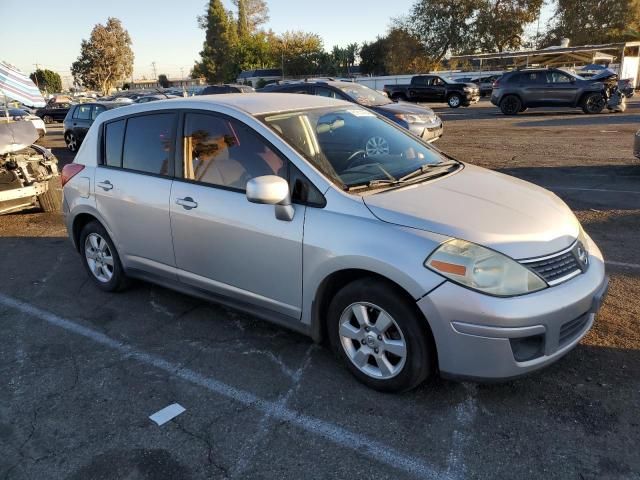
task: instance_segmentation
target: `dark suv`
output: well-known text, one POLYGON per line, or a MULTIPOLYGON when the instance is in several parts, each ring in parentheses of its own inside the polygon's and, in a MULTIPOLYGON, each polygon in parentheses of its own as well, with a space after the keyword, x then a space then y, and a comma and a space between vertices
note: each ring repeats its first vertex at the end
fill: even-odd
POLYGON ((76 152, 90 127, 98 115, 103 112, 110 109, 124 106, 129 104, 120 102, 92 102, 73 105, 70 109, 63 121, 64 134, 64 139, 68 149, 73 152, 76 152))
POLYGON ((550 69, 527 69, 514 71, 506 73, 494 83, 491 98, 491 102, 500 108, 505 115, 513 115, 533 107, 575 107, 582 108, 585 113, 590 114, 600 113, 605 106, 604 87, 602 83, 587 80, 560 69, 548 68, 550 69))
POLYGON ((393 121, 417 136, 428 142, 434 141, 441 137, 443 132, 443 124, 440 118, 429 108, 404 102, 396 103, 383 94, 366 86, 353 82, 318 79, 311 79, 306 81, 275 84, 269 84, 258 92, 273 92, 307 94, 334 98, 358 104, 375 112, 393 121))

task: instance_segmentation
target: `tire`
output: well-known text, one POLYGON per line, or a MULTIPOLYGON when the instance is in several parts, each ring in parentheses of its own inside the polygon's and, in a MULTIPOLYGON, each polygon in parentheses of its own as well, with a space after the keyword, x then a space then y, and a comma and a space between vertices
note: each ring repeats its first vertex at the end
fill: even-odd
POLYGON ((59 177, 57 176, 48 180, 48 187, 47 191, 37 197, 41 209, 45 212, 60 212, 62 209, 62 192, 59 177))
POLYGON ((44 115, 43 120, 45 124, 50 124, 54 123, 53 117, 49 115, 44 115))
POLYGON ((65 142, 67 146, 68 150, 75 153, 78 149, 79 143, 77 136, 72 132, 67 132, 65 135, 65 142))
POLYGON ((396 94, 392 95, 391 99, 396 102, 403 101, 407 101, 407 98, 405 94, 399 93, 401 94, 396 94))
POLYGON ((425 319, 416 311, 414 306, 398 293, 393 285, 373 278, 364 278, 350 283, 338 292, 332 300, 328 310, 327 325, 328 335, 332 348, 336 354, 345 364, 348 370, 362 383, 376 390, 388 392, 397 392, 410 390, 420 384, 433 372, 435 363, 435 348, 425 319))
POLYGON ((589 114, 596 114, 601 113, 604 108, 605 108, 606 102, 602 94, 596 92, 592 92, 585 96, 582 103, 582 108, 584 113, 589 114))
POLYGON ((521 113, 527 111, 528 108, 523 106, 524 107, 521 107, 519 112, 521 113))
POLYGON ((500 108, 503 114, 508 115, 515 115, 520 112, 523 106, 521 100, 517 96, 513 95, 508 95, 502 99, 500 103, 500 108))
POLYGON ((447 104, 448 104, 450 108, 457 108, 461 106, 462 104, 462 98, 459 94, 455 93, 452 93, 447 99, 447 104))
POLYGON ((85 269, 95 285, 102 290, 110 292, 118 291, 124 289, 129 284, 129 280, 126 276, 117 251, 110 237, 103 226, 96 221, 91 221, 85 225, 80 234, 78 245, 85 269))

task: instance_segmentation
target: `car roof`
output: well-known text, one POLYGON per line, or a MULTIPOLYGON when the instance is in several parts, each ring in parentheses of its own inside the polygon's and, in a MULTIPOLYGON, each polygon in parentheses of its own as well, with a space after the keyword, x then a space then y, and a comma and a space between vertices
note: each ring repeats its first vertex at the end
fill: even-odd
POLYGON ((97 118, 104 118, 105 121, 125 115, 148 112, 170 108, 175 109, 183 108, 188 109, 206 108, 213 105, 217 105, 244 112, 254 116, 263 114, 335 106, 349 106, 354 109, 354 104, 344 101, 325 97, 309 95, 295 95, 274 92, 269 94, 261 93, 239 93, 204 95, 182 98, 176 98, 138 104, 127 104, 127 109, 116 109, 102 114, 97 118))

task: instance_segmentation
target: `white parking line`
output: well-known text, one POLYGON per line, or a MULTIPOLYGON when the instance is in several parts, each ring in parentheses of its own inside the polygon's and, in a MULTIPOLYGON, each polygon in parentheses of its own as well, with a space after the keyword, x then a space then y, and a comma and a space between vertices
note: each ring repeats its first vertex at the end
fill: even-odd
POLYGON ((117 341, 102 333, 41 309, 28 303, 0 293, 0 304, 6 306, 93 341, 118 352, 125 358, 132 359, 144 364, 155 367, 183 380, 202 387, 213 393, 223 396, 260 411, 269 416, 278 420, 288 422, 309 433, 320 436, 342 447, 363 455, 369 460, 374 460, 404 471, 420 478, 437 480, 451 478, 445 473, 441 472, 418 458, 406 455, 385 444, 327 421, 307 415, 301 412, 288 408, 279 401, 271 401, 260 398, 252 393, 239 389, 210 377, 204 376, 190 369, 181 367, 155 355, 138 350, 131 346, 117 341))
POLYGON ((640 264, 630 263, 621 262, 615 261, 605 261, 605 264, 608 265, 616 266, 633 269, 639 269, 640 271, 640 264))

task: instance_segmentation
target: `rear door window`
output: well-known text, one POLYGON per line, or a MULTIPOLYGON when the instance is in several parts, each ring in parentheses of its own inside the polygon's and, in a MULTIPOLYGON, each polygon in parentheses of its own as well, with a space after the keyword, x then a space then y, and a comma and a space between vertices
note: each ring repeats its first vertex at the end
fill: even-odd
POLYGON ((128 118, 125 132, 122 162, 124 168, 140 172, 167 176, 172 175, 174 150, 175 145, 176 113, 159 113, 154 114, 128 118))
POLYGON ((73 118, 79 120, 89 120, 91 115, 91 108, 93 108, 89 105, 80 105, 75 109, 74 113, 73 118))

